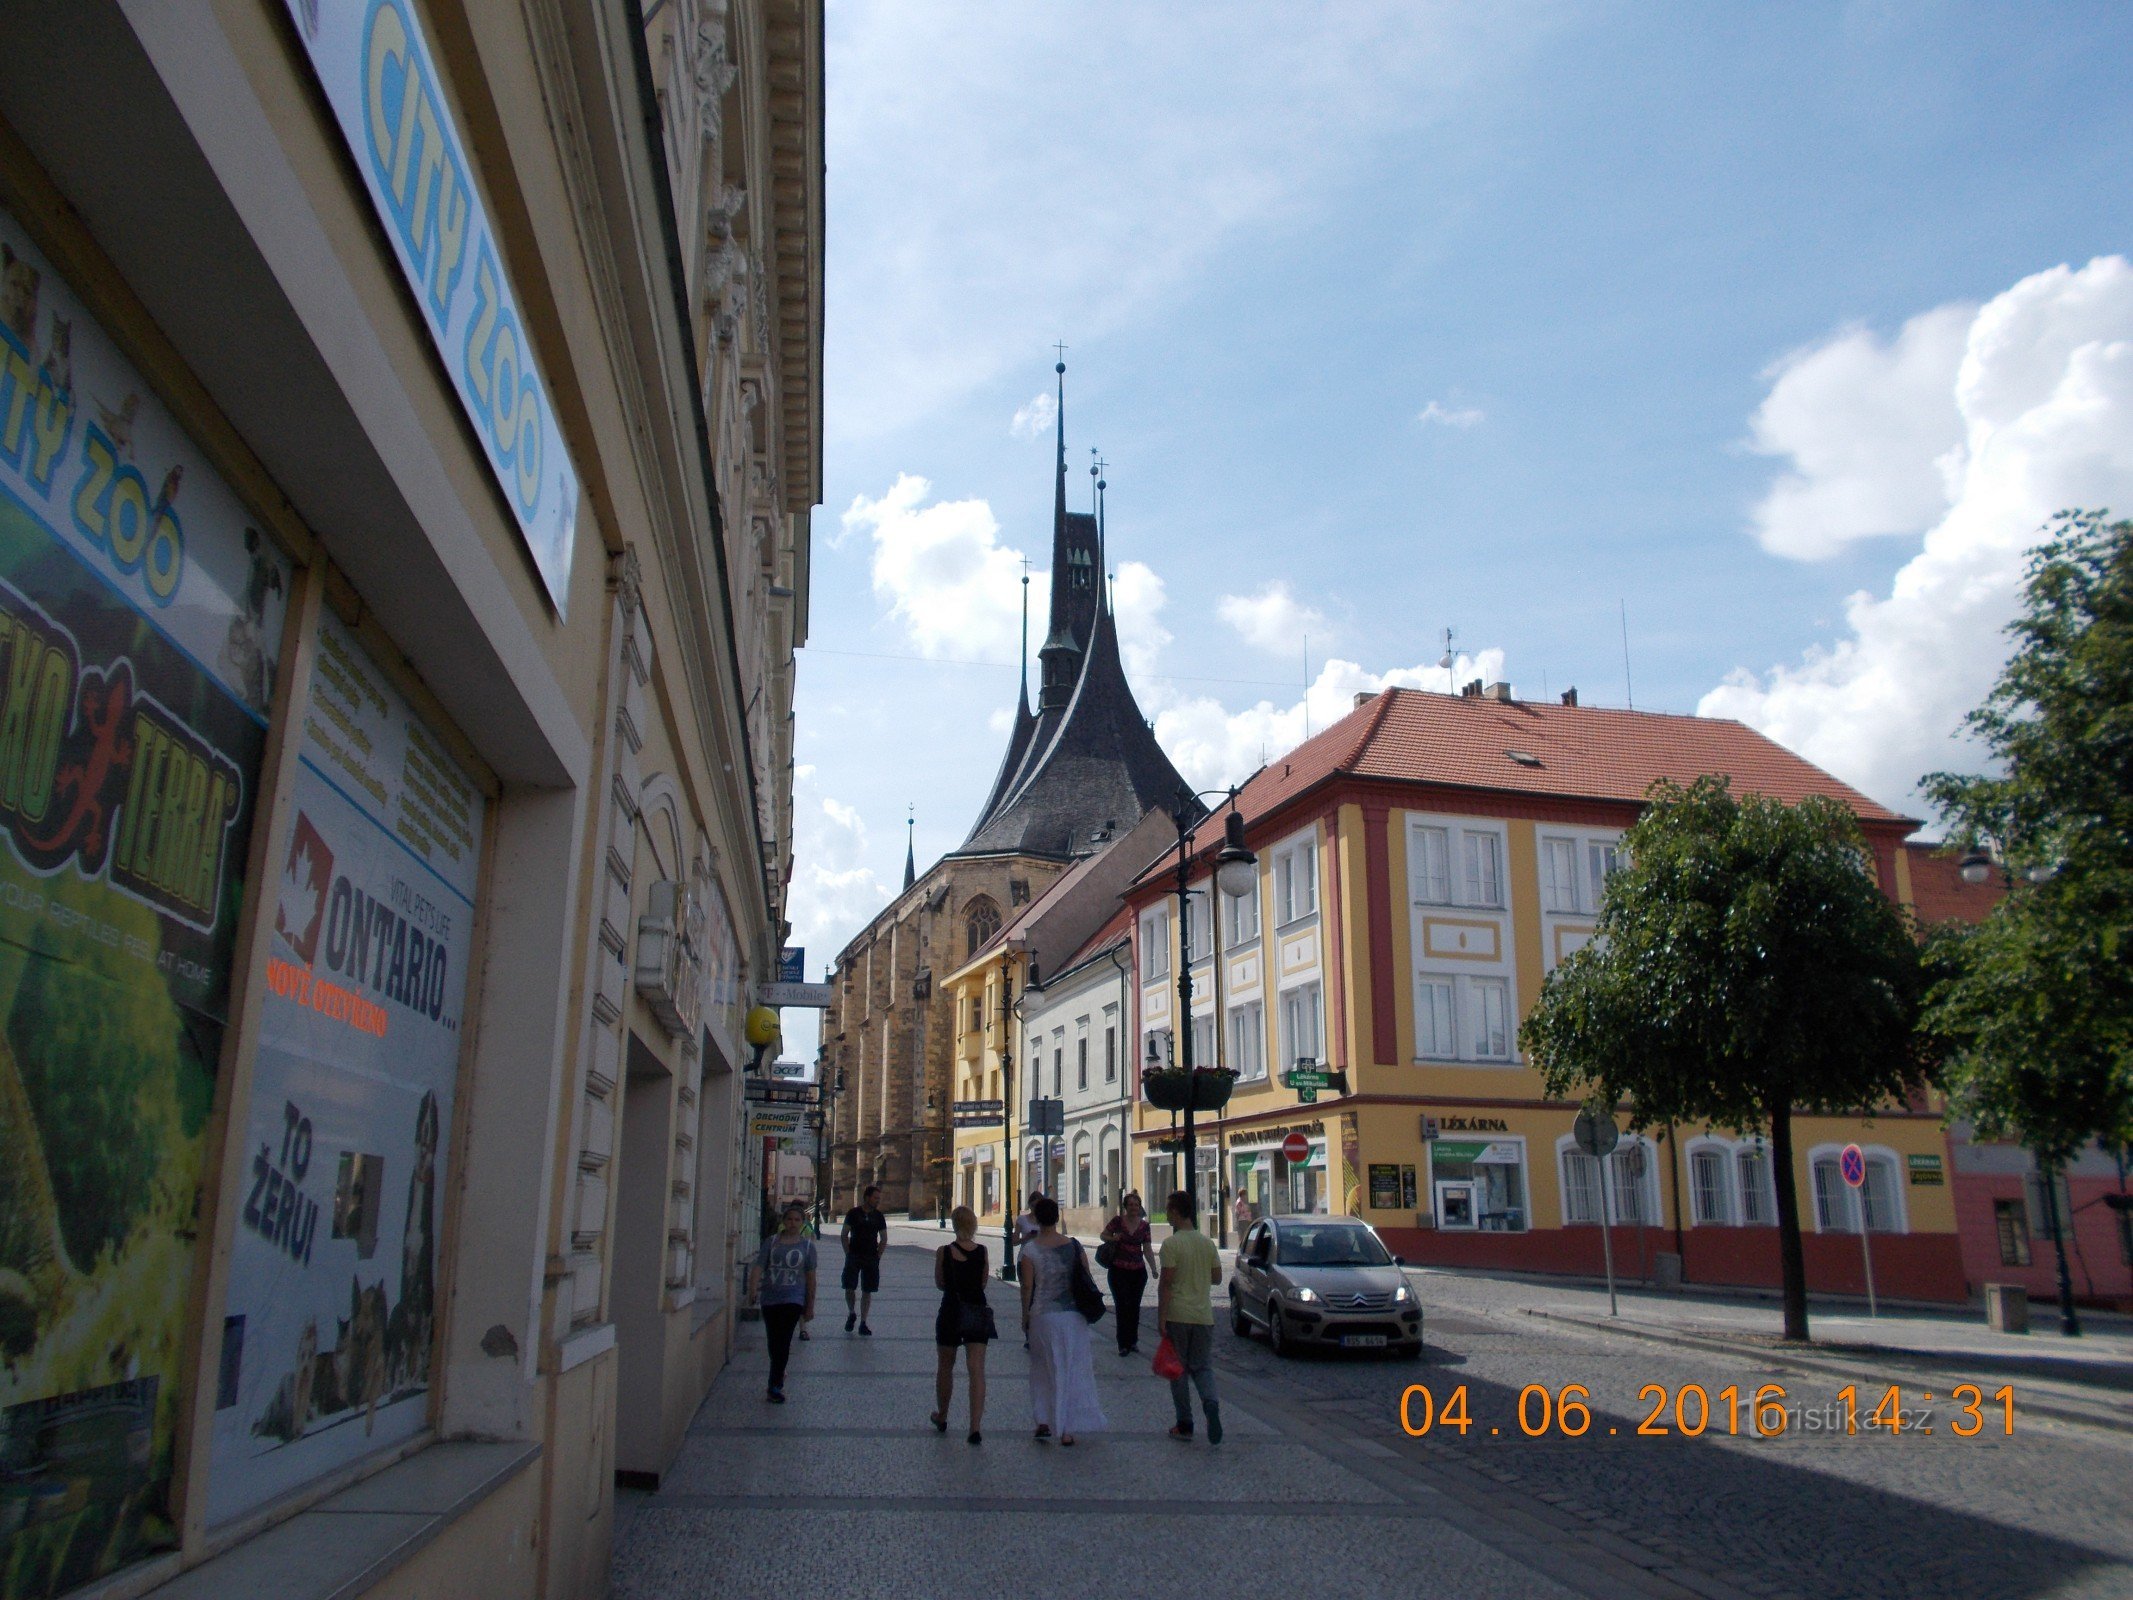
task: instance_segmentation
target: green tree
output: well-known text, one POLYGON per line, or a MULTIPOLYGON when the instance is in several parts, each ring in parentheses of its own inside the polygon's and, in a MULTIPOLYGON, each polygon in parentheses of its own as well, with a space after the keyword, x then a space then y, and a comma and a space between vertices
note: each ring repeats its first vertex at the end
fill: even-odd
MULTIPOLYGON (((2010 628, 2016 649, 1992 691, 1966 722, 1992 757, 1993 775, 1931 774, 1922 786, 1947 820, 1955 848, 1989 852, 2011 890, 1979 927, 1935 932, 1925 1023, 1945 1061, 1951 1114, 1968 1117, 1985 1136, 2017 1139, 2053 1175, 2094 1139, 2122 1148, 2133 1141, 2133 521, 2108 522, 2101 512, 2067 512, 2058 517, 2028 566, 2022 613, 2010 628)), ((2072 1325, 2061 1238, 2062 1299, 2072 1325)))
POLYGON ((1623 841, 1630 863, 1609 885, 1595 940, 1556 967, 1520 1031, 1521 1044, 1553 1097, 1628 1106, 1632 1128, 1670 1122, 1707 1122, 1770 1136, 1782 1265, 1785 1338, 1808 1338, 1804 1260, 1793 1171, 1791 1119, 1795 1114, 1866 1114, 1923 1086, 1927 1074, 1913 1034, 1920 983, 1919 954, 1905 916, 1878 887, 1856 820, 1843 806, 1818 796, 1792 806, 1758 795, 1735 797, 1724 778, 1705 777, 1686 788, 1662 781, 1648 795, 1648 808, 1623 841))

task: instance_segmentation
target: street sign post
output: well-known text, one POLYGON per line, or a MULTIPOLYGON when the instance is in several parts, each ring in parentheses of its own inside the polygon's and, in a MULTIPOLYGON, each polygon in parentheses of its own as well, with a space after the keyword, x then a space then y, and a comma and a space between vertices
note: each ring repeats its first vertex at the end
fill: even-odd
POLYGON ((1618 1315, 1617 1295, 1613 1267, 1608 1192, 1610 1186, 1606 1160, 1619 1143, 1620 1131, 1611 1113, 1603 1117, 1597 1114, 1595 1108, 1589 1106, 1579 1112, 1574 1122, 1573 1139, 1580 1149, 1595 1159, 1598 1171, 1604 1263, 1609 1297, 1611 1317, 1618 1315))
POLYGON ((1293 1165, 1307 1161, 1311 1150, 1309 1137, 1301 1131, 1292 1131, 1282 1141, 1280 1151, 1286 1161, 1293 1165))
POLYGON ((1840 1172, 1853 1197, 1853 1206, 1860 1236, 1870 1318, 1878 1318, 1869 1233, 1863 1193, 1867 1174, 1866 1160, 1861 1147, 1855 1143, 1844 1147, 1839 1157, 1840 1172))

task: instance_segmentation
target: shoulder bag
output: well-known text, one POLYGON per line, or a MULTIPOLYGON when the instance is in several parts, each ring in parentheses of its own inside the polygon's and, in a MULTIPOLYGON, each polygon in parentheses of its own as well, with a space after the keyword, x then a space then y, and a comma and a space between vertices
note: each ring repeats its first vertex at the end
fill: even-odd
POLYGON ((1076 1310, 1092 1325, 1105 1315, 1106 1306, 1102 1292, 1097 1286, 1090 1270, 1087 1257, 1079 1240, 1074 1240, 1071 1287, 1076 1310))

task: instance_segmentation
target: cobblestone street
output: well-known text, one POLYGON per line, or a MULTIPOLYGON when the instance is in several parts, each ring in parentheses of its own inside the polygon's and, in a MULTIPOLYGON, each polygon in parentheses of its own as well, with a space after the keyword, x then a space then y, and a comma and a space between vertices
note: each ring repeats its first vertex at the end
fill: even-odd
MULTIPOLYGON (((1216 1347, 1230 1437, 1219 1448, 1168 1441, 1168 1393, 1139 1360, 1113 1355, 1109 1320, 1097 1327, 1098 1377, 1112 1430, 1069 1451, 1031 1441, 1025 1355, 1012 1332, 1013 1287, 993 1286, 1006 1337, 994 1346, 984 1445, 965 1444, 961 1385, 947 1435, 931 1431, 931 1260, 916 1247, 890 1250, 869 1340, 844 1335, 835 1244, 826 1244, 815 1338, 797 1348, 785 1408, 762 1400, 763 1347, 757 1326, 699 1413, 681 1457, 656 1493, 629 1495, 619 1512, 613 1592, 626 1598, 752 1592, 771 1585, 827 1595, 1127 1594, 1184 1571, 1230 1597, 1295 1592, 1300 1574, 1321 1573, 1347 1594, 1640 1595, 2108 1596, 2133 1594, 2133 1434, 2024 1417, 2009 1438, 1993 1405, 1973 1439, 1947 1431, 1958 1412, 1937 1394, 1931 1433, 1833 1435, 1725 1436, 1724 1387, 1784 1383, 1789 1403, 1818 1407, 1847 1379, 1661 1346, 1528 1315, 1563 1292, 1531 1283, 1415 1271, 1431 1321, 1424 1365, 1338 1357, 1285 1361, 1221 1326, 1216 1347), (1516 1419, 1524 1385, 1588 1387, 1593 1421, 1582 1437, 1526 1437, 1516 1419), (1700 1384, 1714 1400, 1713 1422, 1700 1439, 1680 1438, 1669 1399, 1666 1437, 1638 1436, 1642 1386, 1700 1384), (1440 1406, 1465 1384, 1471 1427, 1410 1438, 1399 1425, 1400 1394, 1425 1382, 1440 1406)), ((1887 1387, 1861 1368, 1862 1407, 1887 1387)))

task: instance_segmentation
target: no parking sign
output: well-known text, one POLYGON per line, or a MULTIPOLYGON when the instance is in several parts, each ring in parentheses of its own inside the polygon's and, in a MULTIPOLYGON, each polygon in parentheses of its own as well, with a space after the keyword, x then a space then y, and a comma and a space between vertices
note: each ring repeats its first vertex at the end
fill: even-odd
POLYGON ((1853 1189, 1859 1189, 1865 1185, 1866 1169, 1863 1151, 1857 1144, 1849 1144, 1841 1151, 1839 1159, 1840 1171, 1845 1183, 1853 1189))

